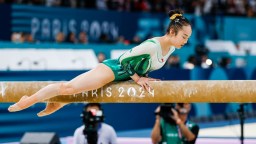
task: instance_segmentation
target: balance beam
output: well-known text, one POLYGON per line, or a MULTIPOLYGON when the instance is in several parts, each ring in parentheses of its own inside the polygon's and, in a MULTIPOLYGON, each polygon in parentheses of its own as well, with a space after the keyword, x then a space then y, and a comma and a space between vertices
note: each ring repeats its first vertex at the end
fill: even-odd
MULTIPOLYGON (((241 103, 256 102, 256 81, 252 80, 222 80, 208 81, 160 81, 150 82, 150 84, 153 88, 148 92, 144 91, 140 86, 131 81, 123 82, 114 82, 107 85, 99 89, 81 93, 72 95, 60 96, 54 97, 46 101, 55 102, 66 102, 70 103, 81 102, 92 102, 115 103, 161 103, 182 102, 184 103, 201 102, 220 103, 237 102, 241 103)), ((55 82, 0 82, 0 102, 16 102, 24 95, 31 95, 43 87, 51 83, 57 83, 55 82)))

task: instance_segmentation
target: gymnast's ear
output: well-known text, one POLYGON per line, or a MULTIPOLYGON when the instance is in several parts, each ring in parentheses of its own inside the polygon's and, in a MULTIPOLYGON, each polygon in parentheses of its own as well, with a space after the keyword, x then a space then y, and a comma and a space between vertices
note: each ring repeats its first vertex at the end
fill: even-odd
POLYGON ((174 28, 170 28, 169 33, 170 36, 175 36, 176 34, 176 32, 174 28))

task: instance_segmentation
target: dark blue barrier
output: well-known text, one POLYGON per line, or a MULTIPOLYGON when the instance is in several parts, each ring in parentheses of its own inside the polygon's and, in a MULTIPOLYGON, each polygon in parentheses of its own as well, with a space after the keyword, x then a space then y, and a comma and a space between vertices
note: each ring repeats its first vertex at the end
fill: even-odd
POLYGON ((243 68, 228 68, 230 69, 225 69, 226 72, 229 80, 246 80, 247 78, 246 74, 243 68))
POLYGON ((254 69, 252 73, 251 78, 252 80, 256 80, 256 69, 254 69))
POLYGON ((212 114, 218 115, 216 114, 224 114, 225 113, 224 109, 225 110, 227 106, 227 104, 221 103, 217 104, 210 104, 210 107, 212 114))
POLYGON ((253 79, 252 76, 253 73, 255 69, 255 67, 248 66, 244 68, 243 68, 245 72, 246 76, 246 79, 253 79))
POLYGON ((204 69, 196 67, 197 68, 192 69, 190 73, 191 80, 208 80, 213 69, 204 69))
POLYGON ((11 36, 11 7, 10 5, 0 4, 0 22, 1 20, 0 29, 0 40, 10 40, 11 36))
POLYGON ((190 70, 180 69, 173 68, 169 69, 163 69, 155 71, 154 71, 150 73, 149 74, 150 77, 157 78, 163 80, 190 80, 190 70))
POLYGON ((145 104, 123 103, 117 103, 113 104, 103 104, 103 108, 105 109, 106 118, 106 122, 110 124, 118 131, 130 130, 135 129, 140 129, 152 127, 155 120, 155 116, 154 112, 158 105, 159 104, 149 104, 143 103, 145 104))
POLYGON ((212 71, 210 76, 209 79, 210 80, 228 80, 228 77, 224 69, 220 68, 214 68, 216 69, 212 69, 214 70, 212 71))

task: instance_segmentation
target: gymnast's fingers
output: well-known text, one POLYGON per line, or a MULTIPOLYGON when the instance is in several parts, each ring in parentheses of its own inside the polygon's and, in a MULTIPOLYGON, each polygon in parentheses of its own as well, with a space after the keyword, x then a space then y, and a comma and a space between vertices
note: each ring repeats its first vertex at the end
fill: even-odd
POLYGON ((153 90, 153 88, 147 81, 146 84, 148 93, 150 90, 153 90))

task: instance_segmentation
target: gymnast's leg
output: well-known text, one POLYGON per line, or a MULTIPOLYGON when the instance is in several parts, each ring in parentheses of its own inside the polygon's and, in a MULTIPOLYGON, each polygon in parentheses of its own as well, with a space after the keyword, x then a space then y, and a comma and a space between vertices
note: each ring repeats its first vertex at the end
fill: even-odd
POLYGON ((55 112, 63 107, 69 103, 60 103, 54 102, 56 103, 51 102, 47 102, 46 108, 37 114, 39 117, 45 116, 51 114, 55 112))
POLYGON ((114 80, 115 77, 113 71, 107 66, 103 64, 99 64, 97 67, 87 72, 82 74, 67 82, 51 84, 43 88, 34 94, 30 96, 23 96, 20 100, 20 101, 9 107, 8 110, 11 112, 19 111, 27 108, 38 102, 51 98, 58 95, 70 95, 80 93, 84 91, 87 91, 97 89, 101 87, 114 80))

